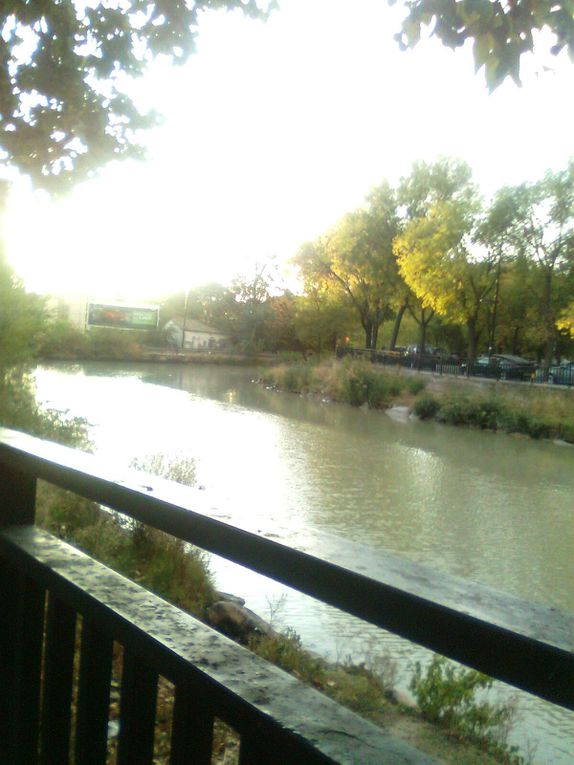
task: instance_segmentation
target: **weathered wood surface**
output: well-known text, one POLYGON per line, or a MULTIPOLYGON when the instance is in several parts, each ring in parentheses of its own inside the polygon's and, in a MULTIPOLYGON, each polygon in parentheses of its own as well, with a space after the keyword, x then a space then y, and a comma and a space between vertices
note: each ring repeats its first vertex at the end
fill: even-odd
MULTIPOLYGON (((434 760, 361 718, 175 607, 51 535, 32 526, 6 528, 0 534, 0 556, 78 612, 87 621, 122 644, 127 655, 178 685, 182 684, 194 698, 199 698, 206 715, 211 710, 260 747, 271 747, 266 763, 338 763, 345 765, 432 765, 434 760)), ((128 677, 126 706, 135 706, 138 701, 128 677)), ((147 689, 140 690, 147 717, 151 717, 147 689)), ((136 744, 149 754, 149 740, 136 744)), ((129 745, 135 745, 131 735, 129 745)))

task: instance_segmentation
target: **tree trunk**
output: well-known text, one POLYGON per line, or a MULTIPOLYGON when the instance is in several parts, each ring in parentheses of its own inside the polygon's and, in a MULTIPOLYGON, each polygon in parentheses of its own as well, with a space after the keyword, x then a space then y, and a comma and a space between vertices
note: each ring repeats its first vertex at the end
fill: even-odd
POLYGON ((419 345, 418 350, 419 354, 424 354, 426 351, 426 339, 427 327, 429 322, 423 320, 419 326, 419 345))
POLYGON ((545 341, 543 367, 543 381, 547 381, 554 351, 555 334, 554 321, 552 314, 552 292, 553 270, 548 268, 544 276, 544 298, 545 334, 545 341))
POLYGON ((547 327, 544 357, 543 366, 543 378, 545 382, 548 380, 550 368, 554 354, 554 328, 553 325, 551 327, 547 327))
POLYGON ((495 350, 498 306, 499 301, 500 281, 502 261, 502 256, 499 251, 498 257, 496 277, 494 301, 491 318, 491 323, 489 335, 489 348, 488 352, 489 358, 495 350))
POLYGON ((392 331, 389 348, 393 352, 395 349, 402 320, 404 313, 407 307, 406 303, 399 307, 395 319, 392 331))
POLYGON ((480 332, 477 332, 476 327, 476 320, 470 320, 466 323, 468 334, 468 359, 470 364, 475 360, 478 343, 480 332))
POLYGON ((373 350, 377 347, 379 327, 380 326, 377 322, 373 322, 372 328, 371 343, 371 347, 373 350))
POLYGON ((372 321, 364 321, 363 326, 365 333, 365 349, 372 349, 372 340, 373 326, 372 321))

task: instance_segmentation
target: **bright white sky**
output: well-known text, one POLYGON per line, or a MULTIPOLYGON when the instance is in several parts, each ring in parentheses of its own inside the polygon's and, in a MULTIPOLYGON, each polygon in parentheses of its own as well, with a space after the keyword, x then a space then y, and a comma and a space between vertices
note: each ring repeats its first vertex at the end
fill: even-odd
POLYGON ((451 52, 433 39, 402 53, 393 38, 403 9, 389 9, 383 0, 282 0, 282 8, 266 25, 245 19, 238 14, 210 13, 204 17, 198 52, 183 69, 157 65, 135 89, 143 105, 157 108, 165 117, 163 125, 148 135, 149 161, 111 166, 96 179, 77 188, 67 199, 52 202, 21 183, 16 186, 7 218, 7 256, 32 290, 59 292, 77 290, 101 298, 152 300, 161 294, 213 280, 227 283, 237 274, 272 256, 285 263, 303 242, 323 232, 343 214, 360 204, 371 187, 386 178, 395 183, 417 159, 430 161, 443 154, 468 160, 486 196, 501 186, 539 178, 547 168, 562 169, 571 154, 574 119, 574 65, 567 61, 530 56, 523 62, 524 86, 520 89, 509 81, 489 96, 482 73, 475 76, 470 50, 451 52))

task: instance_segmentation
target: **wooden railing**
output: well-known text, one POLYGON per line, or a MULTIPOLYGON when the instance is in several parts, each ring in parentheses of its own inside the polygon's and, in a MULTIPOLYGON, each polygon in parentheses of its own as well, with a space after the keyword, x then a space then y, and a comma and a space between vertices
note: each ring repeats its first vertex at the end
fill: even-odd
POLYGON ((96 457, 0 428, 0 762, 9 765, 102 765, 106 762, 114 643, 123 647, 117 763, 121 765, 150 765, 153 761, 158 677, 166 678, 175 686, 170 765, 211 763, 214 719, 226 721, 240 735, 239 765, 329 763, 383 764, 432 763, 432 759, 350 712, 195 619, 34 525, 37 478, 47 481, 286 584, 345 611, 552 702, 574 709, 573 619, 569 615, 439 573, 387 553, 379 553, 338 540, 300 537, 290 545, 279 539, 277 529, 252 529, 227 524, 200 505, 199 492, 158 479, 152 486, 141 484, 141 475, 114 476, 96 457))

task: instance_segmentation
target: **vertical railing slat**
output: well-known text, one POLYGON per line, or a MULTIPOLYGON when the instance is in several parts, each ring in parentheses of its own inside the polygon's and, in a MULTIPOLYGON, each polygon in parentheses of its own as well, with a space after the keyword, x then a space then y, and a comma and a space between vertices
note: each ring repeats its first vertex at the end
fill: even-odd
POLYGON ((178 685, 175 690, 175 698, 173 715, 170 760, 170 765, 210 765, 212 758, 214 717, 198 699, 194 689, 186 685, 178 685))
POLYGON ((113 644, 111 638, 94 627, 88 620, 84 619, 82 629, 75 743, 75 765, 105 765, 107 756, 108 725, 113 644))
MULTIPOLYGON (((43 610, 45 593, 36 586, 24 584, 24 580, 8 568, 3 566, 0 584, 2 591, 0 597, 1 618, 0 639, 0 762, 12 763, 25 762, 23 758, 29 754, 31 764, 37 761, 39 702, 43 610), (29 690, 24 683, 24 678, 19 671, 25 657, 29 659, 22 668, 31 682, 29 690), (23 731, 18 726, 30 723, 30 727, 23 731)), ((8 464, 0 463, 0 528, 15 524, 30 524, 34 522, 36 498, 36 477, 8 464)))
POLYGON ((14 748, 16 765, 35 765, 38 761, 38 751, 42 658, 45 603, 45 590, 34 581, 20 574, 18 586, 18 607, 14 677, 15 677, 13 702, 14 748))
POLYGON ((15 759, 15 731, 14 706, 16 679, 16 664, 18 629, 18 601, 19 579, 15 570, 3 562, 0 566, 0 763, 12 763, 15 759))
POLYGON ((127 649, 124 652, 120 705, 120 728, 118 744, 117 765, 153 765, 153 758, 158 676, 127 649))
POLYGON ((44 686, 42 707, 41 754, 41 765, 66 765, 69 761, 70 739, 70 725, 72 700, 76 621, 75 611, 50 594, 47 612, 46 643, 44 666, 44 686))
POLYGON ((265 757, 257 743, 256 738, 252 735, 242 735, 240 744, 239 765, 271 765, 271 761, 265 757))

